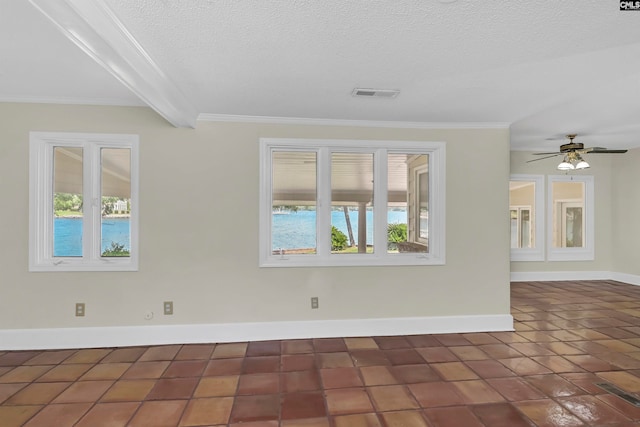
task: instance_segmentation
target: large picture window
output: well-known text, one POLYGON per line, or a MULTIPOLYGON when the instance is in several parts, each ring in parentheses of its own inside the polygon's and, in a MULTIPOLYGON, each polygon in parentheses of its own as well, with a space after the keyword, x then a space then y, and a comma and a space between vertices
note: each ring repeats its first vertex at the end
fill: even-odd
POLYGON ((511 240, 511 261, 539 261, 544 260, 545 253, 544 236, 544 213, 545 209, 544 196, 544 175, 533 175, 515 174, 510 177, 509 194, 509 205, 511 240))
POLYGON ((30 137, 30 271, 90 271, 137 270, 138 256, 137 242, 138 228, 138 137, 133 135, 54 133, 31 132, 30 137))
POLYGON ((400 265, 444 264, 444 176, 445 144, 438 142, 271 139, 261 139, 260 258, 260 266, 400 265))

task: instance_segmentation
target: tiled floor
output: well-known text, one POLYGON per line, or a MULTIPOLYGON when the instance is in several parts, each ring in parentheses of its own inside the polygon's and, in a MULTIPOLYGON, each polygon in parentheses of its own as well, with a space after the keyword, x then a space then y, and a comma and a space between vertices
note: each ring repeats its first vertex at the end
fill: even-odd
POLYGON ((640 409, 597 385, 605 383, 630 396, 640 396, 640 287, 601 281, 576 282, 533 282, 512 284, 512 310, 517 332, 294 340, 289 341, 75 350, 0 352, 0 426, 95 427, 105 426, 366 427, 401 427, 640 426, 640 409))

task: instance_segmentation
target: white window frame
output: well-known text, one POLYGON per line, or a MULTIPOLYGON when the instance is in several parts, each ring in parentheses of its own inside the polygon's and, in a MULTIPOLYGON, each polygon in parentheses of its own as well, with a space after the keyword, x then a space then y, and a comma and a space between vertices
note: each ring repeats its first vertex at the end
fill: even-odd
POLYGON ((65 133, 53 132, 30 132, 30 157, 29 172, 30 176, 29 237, 29 271, 36 272, 69 271, 138 271, 138 221, 139 217, 138 186, 139 156, 138 152, 139 140, 138 135, 119 134, 65 133), (83 199, 86 203, 83 219, 83 255, 79 257, 53 257, 53 155, 55 147, 77 147, 83 149, 83 199), (100 200, 101 182, 101 165, 100 152, 101 148, 130 148, 131 178, 130 257, 101 257, 100 243, 101 229, 101 204, 100 200))
MULTIPOLYGON (((429 168, 425 166, 423 167, 419 167, 415 169, 414 184, 414 194, 416 210, 416 215, 414 227, 415 227, 415 236, 416 242, 428 245, 428 238, 424 238, 420 236, 421 225, 420 222, 420 208, 419 204, 420 198, 420 176, 423 174, 427 174, 428 185, 429 187, 429 176, 428 174, 429 168)), ((429 227, 426 232, 429 233, 429 227)))
POLYGON ((545 178, 544 175, 516 174, 512 174, 509 181, 534 182, 535 187, 533 212, 532 213, 534 218, 532 223, 535 227, 535 232, 533 235, 535 244, 535 248, 511 248, 510 255, 511 261, 544 261, 545 257, 545 214, 545 197, 544 192, 545 187, 544 182, 545 178))
POLYGON ((343 266, 420 265, 445 265, 445 143, 425 141, 349 140, 301 139, 279 138, 260 138, 260 149, 259 266, 264 267, 343 266), (316 235, 318 240, 315 254, 274 254, 271 247, 272 183, 272 152, 277 150, 296 151, 317 151, 317 230, 316 235), (331 172, 331 152, 352 152, 374 153, 374 252, 365 254, 332 254, 330 250, 331 172), (429 165, 429 253, 388 253, 387 248, 387 153, 418 154, 428 154, 429 165))
POLYGON ((594 177, 585 175, 578 176, 570 175, 554 175, 548 177, 548 200, 547 219, 548 227, 547 234, 548 238, 547 259, 550 261, 589 261, 595 259, 595 221, 594 217, 595 213, 594 200, 594 177), (553 182, 582 182, 584 186, 583 228, 584 230, 583 237, 584 243, 583 247, 553 247, 554 219, 554 211, 556 207, 553 201, 553 182))

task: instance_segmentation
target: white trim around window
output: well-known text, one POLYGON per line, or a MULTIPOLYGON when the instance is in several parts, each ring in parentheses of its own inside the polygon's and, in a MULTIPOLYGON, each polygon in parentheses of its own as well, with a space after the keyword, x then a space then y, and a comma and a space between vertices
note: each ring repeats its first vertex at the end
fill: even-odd
MULTIPOLYGON (((594 204, 594 176, 557 175, 548 177, 548 183, 547 198, 548 196, 547 221, 548 226, 547 235, 547 259, 550 261, 586 261, 595 259, 595 246, 594 239, 595 235, 594 204), (582 203, 583 208, 582 221, 582 235, 583 243, 582 247, 554 247, 554 234, 559 232, 556 226, 554 228, 554 213, 558 208, 558 203, 554 203, 554 198, 553 183, 570 183, 572 182, 584 184, 583 198, 582 203)), ((561 201, 570 202, 574 202, 574 200, 563 200, 561 201)))
POLYGON ((29 193, 29 271, 35 272, 56 271, 136 271, 138 267, 138 223, 139 217, 138 186, 139 140, 138 135, 43 132, 30 132, 29 193), (76 171, 66 185, 73 185, 77 180, 82 203, 81 248, 75 256, 59 255, 54 256, 54 163, 55 149, 59 149, 74 162, 76 171), (127 196, 130 206, 128 231, 129 239, 128 256, 113 256, 103 253, 101 238, 101 231, 103 216, 103 179, 107 186, 109 181, 123 182, 127 187, 127 196), (110 154, 103 154, 103 148, 105 153, 113 153, 120 149, 129 150, 123 153, 125 161, 128 160, 126 176, 102 165, 110 154))
POLYGON ((535 230, 532 237, 534 238, 534 247, 530 248, 511 248, 511 261, 543 261, 545 258, 545 218, 544 175, 512 174, 509 181, 514 182, 533 183, 535 187, 534 194, 534 204, 532 207, 533 225, 535 230))
MULTIPOLYGON (((414 141, 338 140, 267 138, 260 138, 259 266, 265 267, 342 266, 421 265, 445 265, 445 142, 414 141), (331 251, 331 211, 342 204, 338 199, 332 201, 332 157, 340 160, 351 155, 374 159, 367 163, 367 174, 372 174, 372 188, 374 202, 368 200, 367 209, 373 218, 373 237, 366 252, 339 254, 331 251), (427 168, 429 172, 428 211, 428 244, 411 252, 393 251, 388 248, 387 235, 388 211, 396 200, 389 200, 392 196, 398 198, 402 192, 392 192, 389 185, 388 161, 397 154, 414 157, 422 155, 428 162, 427 168), (315 210, 315 247, 304 255, 293 251, 277 250, 272 242, 273 217, 279 201, 274 204, 274 153, 279 156, 297 159, 297 165, 292 164, 290 168, 306 168, 297 176, 288 177, 290 181, 315 179, 315 188, 311 185, 295 193, 291 190, 288 197, 281 197, 284 207, 302 200, 315 210)), ((363 215, 365 203, 363 197, 360 202, 359 215, 363 215)), ((364 171, 359 185, 366 186, 364 171)), ((350 195, 355 203, 356 193, 350 195)), ((411 199, 407 193, 403 199, 411 199)), ((357 194, 362 197, 363 190, 357 194)))

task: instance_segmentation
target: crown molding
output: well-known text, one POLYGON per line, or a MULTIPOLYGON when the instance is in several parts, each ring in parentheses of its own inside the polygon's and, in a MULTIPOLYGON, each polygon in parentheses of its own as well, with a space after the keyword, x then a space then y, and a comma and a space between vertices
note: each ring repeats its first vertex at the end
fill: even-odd
POLYGON ((102 106, 144 107, 148 106, 141 101, 135 102, 106 98, 80 98, 58 97, 33 97, 25 96, 15 97, 5 96, 7 97, 0 96, 0 103, 16 103, 39 104, 81 105, 102 106))
POLYGON ((148 105, 175 127, 195 127, 197 112, 180 90, 153 60, 103 0, 29 0, 33 5, 51 21, 63 34, 148 105))
POLYGON ((204 113, 198 116, 198 121, 219 122, 251 123, 274 124, 301 125, 328 126, 363 127, 392 128, 421 129, 508 129, 511 123, 501 122, 419 122, 397 121, 357 120, 333 119, 309 118, 283 117, 259 116, 215 114, 204 113))

